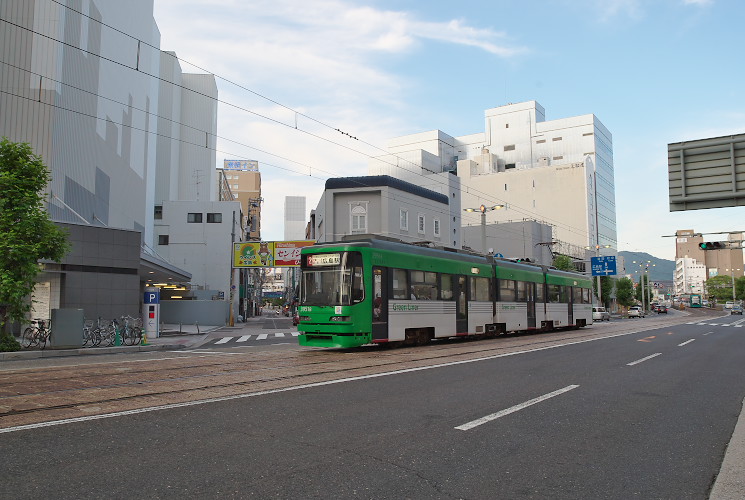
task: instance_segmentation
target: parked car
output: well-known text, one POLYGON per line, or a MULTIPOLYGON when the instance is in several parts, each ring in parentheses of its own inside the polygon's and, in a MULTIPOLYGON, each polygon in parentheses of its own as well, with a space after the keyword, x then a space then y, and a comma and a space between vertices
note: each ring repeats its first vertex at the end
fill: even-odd
POLYGON ((593 321, 610 321, 610 315, 604 307, 592 307, 592 317, 593 321))
POLYGON ((730 310, 730 314, 737 314, 741 315, 743 314, 743 310, 742 306, 736 304, 732 306, 730 310))
POLYGON ((659 315, 659 313, 663 313, 667 314, 668 312, 667 306, 659 304, 661 305, 657 305, 655 310, 659 315))
POLYGON ((628 317, 631 318, 635 317, 637 318, 641 318, 645 315, 644 314, 642 310, 641 307, 637 306, 633 306, 629 308, 628 313, 628 317))

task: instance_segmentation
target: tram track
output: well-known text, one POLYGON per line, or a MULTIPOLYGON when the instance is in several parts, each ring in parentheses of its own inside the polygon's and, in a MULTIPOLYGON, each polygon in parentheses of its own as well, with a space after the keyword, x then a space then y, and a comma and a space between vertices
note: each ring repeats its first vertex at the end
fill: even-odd
POLYGON ((0 428, 27 423, 44 421, 99 411, 104 412, 123 407, 128 409, 145 407, 161 401, 182 402, 223 395, 246 394, 270 389, 409 368, 435 365, 456 360, 485 358, 526 350, 538 350, 568 342, 578 342, 632 333, 682 322, 682 318, 678 321, 665 320, 637 325, 641 328, 628 329, 629 321, 612 330, 572 330, 533 335, 514 335, 476 341, 465 340, 437 341, 425 347, 384 350, 361 348, 350 350, 311 350, 299 349, 270 356, 251 353, 195 365, 193 357, 173 358, 153 369, 138 369, 130 365, 127 370, 115 362, 77 371, 65 377, 65 368, 54 368, 53 385, 44 385, 45 369, 3 372, 4 380, 0 387, 0 428), (95 384, 96 375, 126 379, 117 383, 95 384), (14 388, 23 391, 11 394, 14 388), (16 374, 23 380, 13 379, 16 374))

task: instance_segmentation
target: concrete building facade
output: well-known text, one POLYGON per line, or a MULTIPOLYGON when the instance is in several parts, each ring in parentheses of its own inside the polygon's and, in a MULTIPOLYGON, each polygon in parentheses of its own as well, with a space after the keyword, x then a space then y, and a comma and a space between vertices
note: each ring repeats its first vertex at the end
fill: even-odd
POLYGON ((460 224, 459 206, 451 202, 456 196, 457 191, 453 190, 450 196, 389 176, 334 178, 327 180, 325 189, 317 207, 312 213, 308 236, 320 242, 340 241, 343 237, 358 234, 376 234, 395 238, 408 242, 428 241, 438 245, 456 248, 461 247, 460 224))
POLYGON ((261 194, 261 177, 258 162, 246 160, 224 160, 222 172, 230 188, 234 201, 240 201, 245 218, 243 225, 246 229, 248 239, 259 240, 261 229, 260 223, 261 217, 261 205, 263 201, 261 194))
POLYGON ((306 198, 303 196, 286 196, 284 210, 284 240, 288 241, 297 240, 303 240, 305 237, 305 230, 307 221, 306 210, 306 198))
POLYGON ((81 307, 88 318, 138 313, 145 284, 170 281, 189 282, 191 262, 177 257, 171 262, 161 257, 160 232, 155 231, 156 219, 161 225, 166 203, 175 200, 198 200, 204 203, 215 199, 215 145, 217 110, 215 76, 183 74, 174 53, 159 51, 160 36, 153 14, 153 0, 135 0, 123 3, 92 0, 84 3, 46 0, 8 0, 0 4, 0 37, 0 134, 15 142, 28 142, 52 172, 47 194, 47 209, 55 222, 69 229, 74 250, 58 265, 49 264, 40 278, 40 287, 58 294, 49 301, 62 307, 81 307), (137 262, 132 261, 136 234, 137 262), (127 245, 115 243, 124 237, 127 245), (91 301, 94 289, 99 297, 91 301), (101 291, 109 285, 111 293, 101 291))
MULTIPOLYGON (((460 180, 463 194, 461 202, 463 207, 502 204, 506 208, 487 213, 488 224, 533 219, 553 225, 555 239, 566 244, 576 257, 584 257, 584 247, 598 244, 616 246, 617 237, 612 136, 606 127, 592 114, 546 121, 544 108, 534 100, 485 110, 485 132, 455 137, 438 130, 395 138, 389 142, 389 154, 370 161, 369 173, 393 175, 414 183, 423 174, 431 172, 455 172, 460 180)), ((466 225, 478 222, 479 213, 463 219, 466 225)))

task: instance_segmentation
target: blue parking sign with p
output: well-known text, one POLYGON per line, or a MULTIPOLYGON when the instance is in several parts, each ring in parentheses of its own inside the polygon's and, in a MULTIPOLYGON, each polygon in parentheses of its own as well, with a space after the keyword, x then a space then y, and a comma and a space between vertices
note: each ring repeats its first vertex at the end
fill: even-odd
POLYGON ((147 304, 158 304, 159 302, 160 292, 158 291, 146 291, 144 294, 144 303, 147 304))

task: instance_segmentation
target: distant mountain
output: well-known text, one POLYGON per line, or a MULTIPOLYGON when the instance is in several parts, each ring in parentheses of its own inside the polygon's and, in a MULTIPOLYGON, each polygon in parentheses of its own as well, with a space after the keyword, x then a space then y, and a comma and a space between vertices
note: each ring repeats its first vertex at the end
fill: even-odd
POLYGON ((671 260, 661 259, 644 252, 637 252, 621 251, 617 253, 625 259, 626 272, 633 276, 635 271, 639 269, 638 263, 645 263, 648 261, 655 265, 649 267, 649 271, 650 281, 673 281, 675 266, 675 261, 671 260), (637 264, 632 263, 636 260, 637 264))

